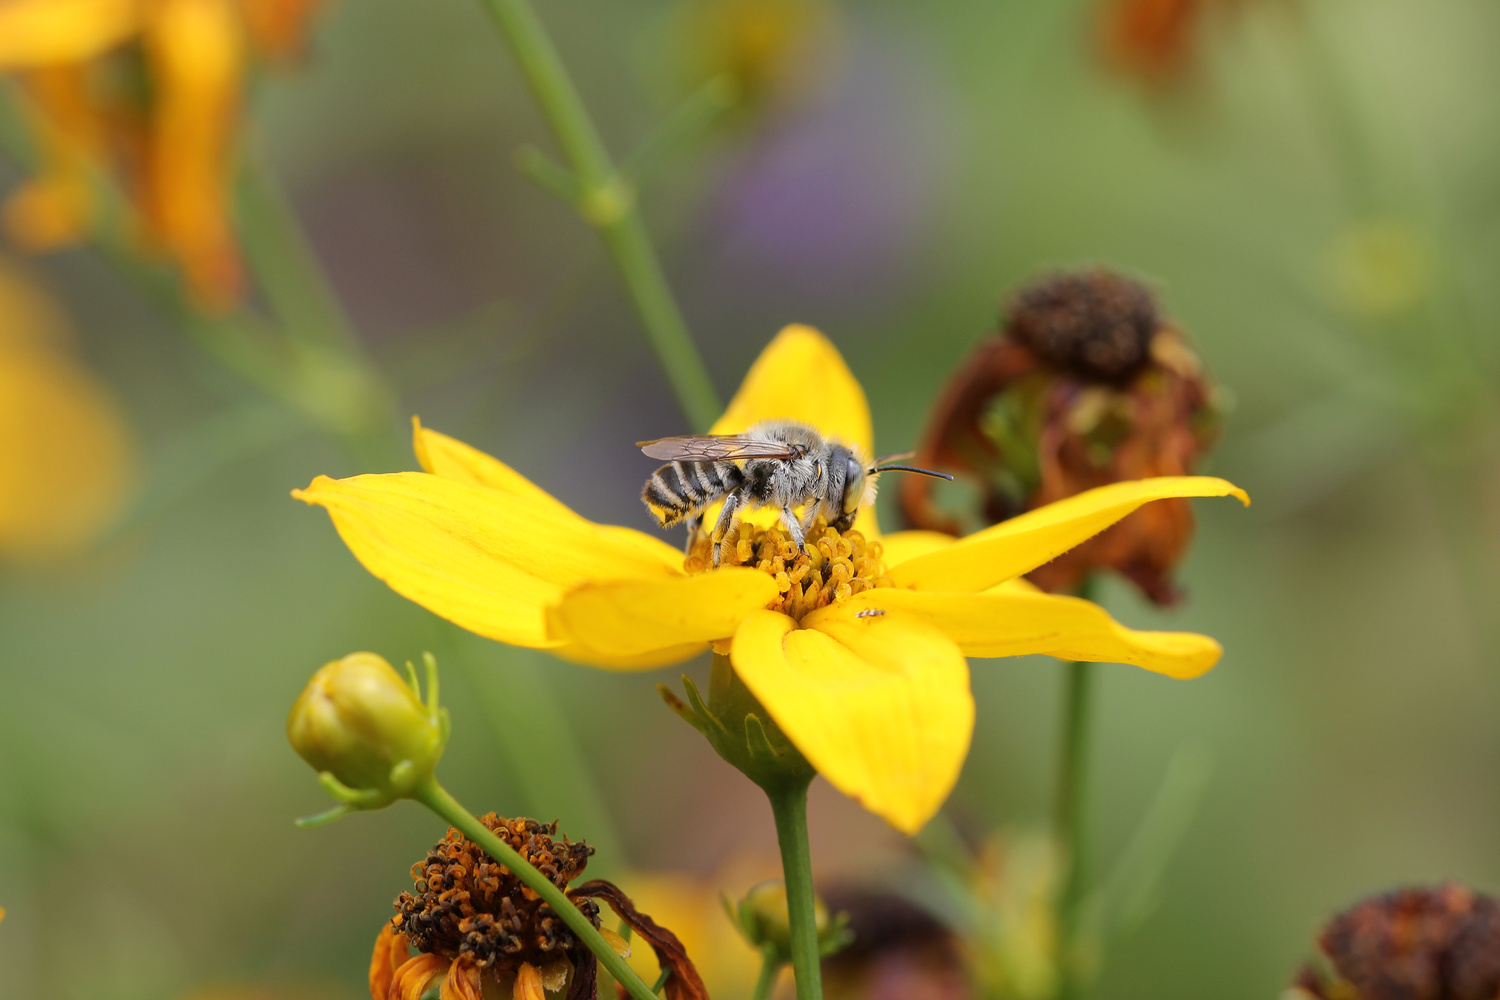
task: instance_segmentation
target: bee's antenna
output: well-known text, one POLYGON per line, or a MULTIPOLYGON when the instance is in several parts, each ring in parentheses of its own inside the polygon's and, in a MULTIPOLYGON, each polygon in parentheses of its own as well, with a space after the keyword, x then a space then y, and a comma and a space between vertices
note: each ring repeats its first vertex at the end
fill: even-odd
POLYGON ((875 459, 874 466, 881 466, 887 463, 913 458, 916 453, 910 450, 905 452, 896 453, 875 459))
POLYGON ((942 479, 949 481, 954 481, 954 475, 917 467, 904 465, 878 465, 868 469, 868 473, 879 473, 887 471, 904 471, 942 479))

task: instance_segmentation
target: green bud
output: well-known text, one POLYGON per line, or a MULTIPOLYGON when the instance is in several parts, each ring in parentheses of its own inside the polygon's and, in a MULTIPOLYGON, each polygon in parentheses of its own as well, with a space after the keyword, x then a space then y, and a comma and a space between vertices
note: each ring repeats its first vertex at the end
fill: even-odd
MULTIPOLYGON (((723 904, 731 919, 752 947, 779 960, 784 964, 790 961, 791 936, 787 895, 784 883, 779 880, 769 880, 753 886, 737 905, 723 897, 723 904)), ((814 899, 814 916, 820 953, 825 957, 838 951, 853 939, 847 928, 847 915, 842 913, 832 918, 822 900, 814 899)))
POLYGON ((342 803, 336 810, 315 819, 322 822, 358 809, 377 809, 412 794, 417 785, 430 777, 444 749, 450 729, 446 711, 438 707, 436 663, 429 653, 425 659, 428 677, 428 701, 422 702, 415 671, 408 663, 408 678, 403 679, 381 656, 361 651, 324 665, 312 678, 290 711, 287 726, 288 739, 298 754, 321 774, 324 786, 342 803))

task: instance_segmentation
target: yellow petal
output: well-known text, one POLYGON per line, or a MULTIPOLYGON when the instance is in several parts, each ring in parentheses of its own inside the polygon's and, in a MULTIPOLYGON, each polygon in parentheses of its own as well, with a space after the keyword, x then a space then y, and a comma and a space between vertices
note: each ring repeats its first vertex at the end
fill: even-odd
POLYGON ((896 586, 937 591, 981 591, 1034 569, 1117 522, 1147 502, 1170 497, 1203 497, 1233 495, 1248 505, 1249 500, 1244 491, 1224 480, 1209 477, 1163 477, 1113 484, 1088 491, 1029 512, 966 537, 953 546, 916 556, 891 568, 890 575, 896 586))
POLYGON ((598 666, 685 644, 701 644, 732 636, 747 614, 767 606, 778 594, 776 582, 769 574, 753 568, 729 567, 688 577, 627 580, 588 584, 568 593, 548 610, 547 621, 550 637, 569 643, 573 655, 588 655, 598 666))
POLYGON ((53 64, 79 62, 90 58, 122 42, 137 30, 138 4, 129 0, 11 0, 0 4, 0 70, 26 69, 53 64))
MULTIPOLYGON (((90 544, 118 515, 130 492, 135 470, 135 447, 123 414, 106 386, 64 352, 22 349, 0 351, 0 470, 0 560, 41 561, 67 556, 90 544)), ((11 320, 24 323, 24 317, 0 317, 0 323, 11 320)))
MULTIPOLYGON (((815 328, 794 324, 780 331, 753 364, 722 417, 710 429, 715 434, 739 433, 764 420, 787 419, 808 423, 825 436, 856 447, 865 459, 873 458, 873 427, 865 393, 835 346, 815 328)), ((872 504, 861 510, 854 526, 871 538, 880 536, 872 504)), ((746 514, 743 520, 764 528, 774 523, 779 515, 775 510, 760 509, 746 514)), ((705 515, 705 524, 712 526, 721 505, 716 504, 705 515)))
POLYGON ((958 543, 959 539, 945 533, 922 530, 907 530, 886 535, 881 538, 883 549, 883 560, 888 567, 900 564, 918 556, 948 548, 958 543))
POLYGON ((835 346, 816 330, 799 324, 785 327, 760 354, 711 434, 739 433, 757 422, 772 419, 792 419, 812 425, 821 433, 862 449, 865 457, 873 457, 873 428, 865 394, 835 346))
POLYGON ((541 502, 424 473, 400 473, 335 480, 321 476, 294 497, 327 508, 342 538, 365 568, 404 596, 472 632, 512 644, 545 648, 560 644, 547 634, 544 609, 578 586, 596 581, 680 578, 682 557, 674 548, 638 532, 593 524, 554 502, 541 502))
POLYGON ((887 588, 855 595, 846 601, 814 612, 803 619, 805 627, 823 628, 825 615, 846 618, 873 611, 920 617, 950 637, 966 656, 990 658, 1041 653, 1068 660, 1128 663, 1178 679, 1192 679, 1210 670, 1223 651, 1214 639, 1194 633, 1135 631, 1116 623, 1101 607, 1082 599, 1031 592, 1008 585, 983 593, 948 593, 887 588))
POLYGON ((423 470, 434 475, 460 482, 491 488, 520 497, 551 504, 563 511, 571 511, 545 491, 504 463, 481 451, 446 435, 423 427, 418 417, 413 417, 413 448, 423 470))
POLYGON ((921 618, 897 613, 865 618, 828 616, 817 629, 798 628, 791 618, 769 610, 750 614, 734 638, 731 657, 736 671, 795 745, 830 783, 905 833, 916 833, 937 811, 957 780, 973 732, 974 710, 966 661, 953 642, 921 618))

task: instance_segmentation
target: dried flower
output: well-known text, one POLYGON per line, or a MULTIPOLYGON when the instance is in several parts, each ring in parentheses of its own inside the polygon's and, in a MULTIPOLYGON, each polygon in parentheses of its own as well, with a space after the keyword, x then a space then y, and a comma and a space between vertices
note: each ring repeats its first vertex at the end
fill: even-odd
POLYGON ((89 235, 100 221, 94 186, 98 173, 114 178, 128 198, 142 249, 172 259, 183 272, 191 297, 206 310, 224 310, 239 302, 243 269, 231 222, 232 188, 243 92, 255 58, 279 60, 301 50, 314 0, 13 0, 0 5, 0 74, 16 73, 42 160, 40 175, 17 191, 4 206, 4 222, 12 237, 22 245, 41 251, 73 243, 89 235))
POLYGON ((831 1000, 964 1000, 976 994, 969 981, 960 943, 953 931, 929 911, 894 893, 843 887, 830 888, 827 900, 846 922, 848 945, 823 960, 825 996, 831 1000))
POLYGON ((1323 1000, 1493 1000, 1500 995, 1500 901, 1452 883, 1432 888, 1405 889, 1365 900, 1335 917, 1321 930, 1318 941, 1319 960, 1302 967, 1286 997, 1323 1000))
MULTIPOLYGON (((595 1000, 598 968, 594 957, 554 910, 511 872, 459 831, 453 828, 411 871, 414 891, 401 893, 394 904, 399 914, 380 931, 372 956, 369 981, 373 1000, 413 1000, 440 981, 444 1000, 479 1000, 495 989, 508 989, 514 1000, 544 1000, 545 992, 566 991, 567 1000, 595 1000)), ((640 912, 623 892, 608 882, 594 880, 569 891, 569 898, 597 929, 600 923, 597 897, 603 898, 655 950, 663 967, 671 970, 666 989, 668 1000, 708 1000, 699 977, 677 937, 640 912)), ((557 836, 557 823, 542 824, 530 819, 504 819, 491 812, 479 820, 560 889, 565 889, 582 873, 594 849, 557 836)), ((630 956, 629 946, 610 931, 600 930, 622 956, 630 956)))
MULTIPOLYGON (((1102 269, 1046 277, 1025 287, 1011 303, 1002 331, 982 342, 951 378, 935 407, 916 457, 921 464, 953 472, 977 484, 982 499, 977 521, 993 524, 1103 485, 1152 477, 1190 475, 1219 432, 1219 397, 1182 334, 1160 315, 1150 292, 1137 282, 1102 269)), ((1170 574, 1187 550, 1194 520, 1187 500, 1173 498, 1146 507, 1028 574, 1028 579, 1049 592, 1073 591, 1097 569, 1113 569, 1132 579, 1152 601, 1166 605, 1177 596, 1170 574)), ((901 483, 901 507, 913 527, 956 534, 966 527, 963 519, 939 507, 932 480, 912 477, 901 483)))

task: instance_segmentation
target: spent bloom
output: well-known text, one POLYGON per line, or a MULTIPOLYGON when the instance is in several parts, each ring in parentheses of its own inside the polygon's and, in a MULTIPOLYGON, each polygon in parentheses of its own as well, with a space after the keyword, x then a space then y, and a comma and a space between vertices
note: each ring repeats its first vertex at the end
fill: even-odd
POLYGON ((1331 919, 1319 934, 1317 959, 1302 967, 1284 1000, 1491 1000, 1500 994, 1500 901, 1452 883, 1436 887, 1406 889, 1367 899, 1331 919))
POLYGON ((285 58, 301 49, 308 16, 319 0, 10 0, 0 5, 0 73, 16 76, 41 160, 39 175, 14 193, 4 207, 5 227, 19 244, 42 251, 85 239, 101 221, 95 186, 98 175, 116 180, 131 205, 133 233, 144 251, 166 257, 180 267, 190 294, 204 308, 218 310, 233 306, 241 295, 242 265, 233 234, 231 208, 235 152, 246 80, 255 58, 285 58))
MULTIPOLYGON (((1221 647, 1204 635, 1127 630, 1088 601, 1040 593, 1019 578, 1153 500, 1171 497, 1245 495, 1230 483, 1210 478, 1172 477, 1109 485, 959 539, 929 530, 883 535, 868 505, 846 533, 815 526, 802 552, 775 525, 776 511, 756 511, 742 525, 733 556, 716 569, 700 550, 689 554, 638 530, 589 522, 496 459, 418 424, 414 447, 424 472, 317 479, 294 496, 327 509, 341 537, 367 569, 409 599, 478 634, 612 670, 641 670, 679 662, 713 645, 790 741, 829 782, 904 832, 918 830, 954 787, 975 725, 966 658, 1048 653, 1071 659, 1130 663, 1180 679, 1201 675, 1217 662, 1221 647)), ((783 330, 764 351, 712 432, 738 433, 764 420, 799 420, 867 455, 874 455, 871 419, 863 391, 834 347, 816 330, 796 325, 783 330)))
MULTIPOLYGON (((1161 315, 1151 293, 1139 283, 1103 269, 1049 276, 1024 287, 1011 303, 1000 332, 982 341, 959 367, 940 396, 917 452, 917 462, 956 473, 977 485, 981 502, 977 512, 944 510, 931 480, 911 478, 901 484, 902 510, 913 527, 958 534, 967 520, 993 524, 1097 487, 1123 481, 1191 474, 1219 433, 1220 397, 1181 331, 1161 315)), ((1098 569, 1112 569, 1128 577, 1155 603, 1168 604, 1177 596, 1171 574, 1186 552, 1195 526, 1191 506, 1185 499, 1170 498, 1154 503, 1031 572, 1027 578, 1047 591, 1072 591, 1098 569)))
MULTIPOLYGON (((543 1000, 547 992, 566 992, 567 1000, 596 1000, 597 960, 554 910, 510 871, 458 830, 450 828, 445 838, 411 869, 413 891, 402 892, 394 903, 398 914, 382 928, 373 950, 369 978, 372 1000, 417 1000, 427 990, 440 983, 442 1000, 478 1000, 504 989, 516 1000, 543 1000)), ((671 969, 666 991, 668 1000, 706 1000, 707 995, 685 949, 675 935, 635 908, 634 903, 612 884, 598 879, 569 891, 569 898, 621 955, 628 957, 631 950, 624 940, 601 926, 597 898, 603 898, 656 953, 663 968, 671 969)), ((565 890, 582 874, 594 849, 557 835, 557 825, 522 818, 504 819, 491 812, 479 821, 558 887, 565 890)))

